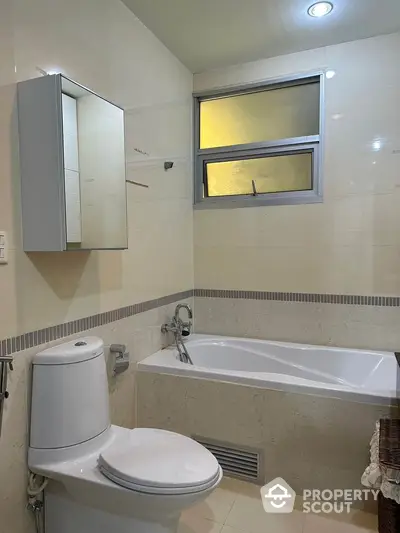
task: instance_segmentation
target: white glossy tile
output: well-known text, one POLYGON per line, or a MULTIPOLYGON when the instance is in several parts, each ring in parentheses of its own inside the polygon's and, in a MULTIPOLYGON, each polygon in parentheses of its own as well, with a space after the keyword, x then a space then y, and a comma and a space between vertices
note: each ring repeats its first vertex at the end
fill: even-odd
MULTIPOLYGON (((316 520, 317 518, 326 519, 337 523, 337 527, 352 526, 359 529, 361 532, 366 531, 377 531, 378 527, 378 515, 362 511, 358 509, 351 509, 349 513, 342 513, 340 514, 334 513, 327 515, 317 515, 315 521, 317 523, 323 524, 322 520, 316 520)), ((312 522, 315 520, 310 518, 309 521, 306 517, 306 522, 312 522)))
POLYGON ((252 533, 264 533, 269 530, 275 533, 302 533, 304 521, 304 514, 296 510, 289 514, 269 514, 264 511, 261 501, 261 497, 257 502, 254 498, 247 496, 238 496, 226 520, 225 524, 235 529, 252 533))
MULTIPOLYGON (((10 276, 16 279, 20 290, 13 288, 8 302, 17 301, 18 311, 7 312, 5 331, 0 337, 35 329, 69 318, 75 318, 139 301, 147 300, 175 292, 173 286, 185 290, 193 285, 192 231, 191 166, 191 137, 192 75, 122 3, 116 0, 71 0, 67 6, 60 0, 54 0, 50 8, 45 0, 39 0, 34 7, 25 0, 4 0, 2 4, 0 47, 1 64, 0 69, 1 102, 0 107, 0 171, 2 178, 0 185, 0 228, 7 231, 11 250, 17 250, 18 260, 10 276), (21 247, 18 172, 15 86, 9 84, 41 75, 38 69, 60 71, 127 109, 126 155, 141 154, 145 166, 143 180, 151 182, 148 190, 128 187, 128 219, 130 230, 129 250, 122 252, 79 254, 71 253, 69 257, 45 254, 41 257, 19 256, 21 247), (163 162, 170 158, 177 163, 169 174, 164 172, 163 162), (38 300, 42 302, 43 313, 36 313, 38 300), (148 170, 149 161, 156 166, 157 173, 148 170), (145 198, 150 204, 143 209, 139 208, 145 198)), ((141 182, 140 167, 134 177, 141 182)))
POLYGON ((287 341, 319 345, 328 345, 379 350, 395 351, 400 342, 400 333, 396 325, 400 319, 400 307, 390 307, 357 306, 270 301, 242 300, 215 298, 196 298, 196 311, 194 316, 196 332, 223 335, 287 341))
POLYGON ((9 250, 8 257, 8 265, 0 265, 0 292, 2 301, 7 303, 4 305, 0 305, 0 340, 18 333, 18 304, 15 296, 16 292, 16 254, 14 250, 9 250))
POLYGON ((230 526, 224 525, 221 531, 221 533, 248 533, 245 531, 241 531, 230 526))
POLYGON ((310 71, 317 63, 322 69, 326 64, 326 49, 321 48, 288 55, 256 61, 230 67, 219 69, 215 69, 194 75, 194 91, 201 91, 224 86, 245 84, 264 80, 268 77, 279 77, 292 75, 294 71, 299 72, 310 71))
POLYGON ((299 64, 308 70, 328 67, 336 71, 336 77, 326 81, 325 102, 326 119, 323 168, 324 202, 316 205, 282 206, 251 209, 232 209, 194 212, 195 267, 196 287, 230 289, 362 294, 399 294, 400 274, 393 266, 398 263, 399 234, 395 231, 399 224, 398 195, 400 180, 397 169, 400 158, 400 109, 397 105, 396 89, 400 81, 400 65, 395 60, 400 43, 400 34, 393 34, 283 57, 259 61, 195 75, 193 84, 197 90, 278 77, 284 72, 299 72, 299 64), (374 138, 382 140, 379 149, 374 149, 374 138))
POLYGON ((235 494, 222 488, 217 488, 206 500, 198 504, 190 509, 189 513, 198 517, 213 521, 220 524, 224 524, 235 500, 235 494))
POLYGON ((220 533, 223 526, 211 520, 206 519, 199 516, 189 511, 185 511, 182 515, 180 521, 178 529, 178 533, 220 533))
POLYGON ((12 0, 2 0, 1 5, 0 34, 0 86, 8 85, 14 82, 15 78, 15 70, 13 40, 13 25, 12 0))
POLYGON ((257 500, 260 498, 260 487, 256 484, 230 477, 224 476, 219 486, 219 490, 231 495, 232 499, 232 503, 238 496, 242 495, 247 496, 253 498, 257 500))
POLYGON ((324 517, 310 514, 306 516, 304 527, 304 533, 338 533, 339 530, 342 533, 372 533, 377 531, 375 523, 371 518, 371 524, 361 525, 352 523, 348 523, 344 520, 336 520, 329 517, 324 517))

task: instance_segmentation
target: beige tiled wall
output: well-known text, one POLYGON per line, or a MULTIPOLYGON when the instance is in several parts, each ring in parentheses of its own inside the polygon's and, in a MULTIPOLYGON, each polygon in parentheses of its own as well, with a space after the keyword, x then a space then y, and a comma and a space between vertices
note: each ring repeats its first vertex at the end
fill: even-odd
POLYGON ((285 341, 321 345, 329 345, 377 350, 400 351, 400 308, 371 306, 327 304, 220 298, 207 298, 195 297, 195 328, 197 333, 207 333, 211 334, 285 341))
POLYGON ((264 450, 264 475, 267 482, 277 477, 283 477, 298 493, 305 488, 323 489, 346 488, 359 488, 361 475, 368 464, 369 454, 369 443, 377 418, 391 414, 390 407, 347 401, 304 394, 296 394, 216 381, 144 372, 139 372, 137 378, 137 395, 138 423, 143 426, 163 428, 191 436, 195 435, 228 443, 264 450))
POLYGON ((240 65, 194 75, 195 91, 231 86, 323 69, 335 70, 335 77, 326 80, 325 116, 324 204, 195 211, 194 222, 195 264, 195 287, 203 288, 331 293, 400 295, 400 211, 398 207, 400 200, 400 107, 398 103, 398 88, 400 84, 400 64, 398 60, 400 34, 393 34, 240 65), (372 143, 380 139, 381 149, 375 152, 372 143))
MULTIPOLYGON (((18 353, 15 358, 14 370, 10 375, 9 390, 10 396, 5 405, 3 430, 0 440, 0 479, 3 483, 0 487, 0 533, 35 533, 31 515, 26 509, 27 499, 26 495, 27 477, 26 460, 28 437, 30 365, 33 354, 47 347, 74 338, 69 338, 37 347, 18 353)), ((110 406, 112 423, 126 427, 134 427, 136 422, 135 389, 135 377, 136 363, 155 352, 168 342, 167 338, 161 334, 160 325, 168 320, 173 313, 176 303, 156 309, 85 332, 79 335, 96 335, 102 338, 106 345, 106 352, 109 374, 110 406), (111 377, 113 360, 107 348, 113 343, 125 343, 130 353, 131 366, 126 372, 117 377, 111 377)))
POLYGON ((10 248, 8 265, 0 265, 0 339, 54 324, 193 288, 191 148, 191 99, 193 76, 119 0, 62 0, 30 2, 26 0, 1 0, 0 28, 0 229, 8 232, 10 248), (24 254, 21 249, 20 204, 19 196, 15 92, 15 82, 41 75, 38 68, 48 71, 60 71, 126 109, 126 149, 128 178, 150 185, 149 190, 128 184, 129 251, 56 254, 24 254), (174 168, 165 173, 163 166, 165 160, 175 161, 174 168))
MULTIPOLYGON (((0 229, 8 232, 10 247, 8 265, 0 265, 0 339, 113 309, 191 289, 193 284, 191 165, 191 111, 192 75, 119 0, 36 0, 0 0, 0 229), (128 185, 129 251, 23 254, 21 247, 21 233, 17 141, 16 82, 41 75, 37 69, 59 71, 126 109, 126 149, 128 178, 150 185, 149 190, 128 185), (165 160, 175 161, 174 167, 167 174, 162 166, 165 160)), ((16 354, 0 445, 0 533, 29 533, 34 531, 33 524, 25 510, 27 473, 26 465, 27 421, 27 400, 29 380, 29 361, 39 347, 16 354)), ((173 311, 173 304, 90 331, 110 342, 126 343, 135 362, 161 348, 160 326, 173 311)), ((134 424, 134 379, 132 366, 130 371, 110 382, 111 411, 114 423, 130 427, 134 424)))

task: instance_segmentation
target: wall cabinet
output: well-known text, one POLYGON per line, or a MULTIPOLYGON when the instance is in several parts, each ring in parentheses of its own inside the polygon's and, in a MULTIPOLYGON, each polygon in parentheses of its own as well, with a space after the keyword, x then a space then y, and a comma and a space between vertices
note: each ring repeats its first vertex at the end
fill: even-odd
POLYGON ((106 249, 127 249, 127 222, 124 132, 124 113, 122 109, 60 74, 55 74, 18 83, 18 120, 22 205, 23 245, 25 252, 106 249))

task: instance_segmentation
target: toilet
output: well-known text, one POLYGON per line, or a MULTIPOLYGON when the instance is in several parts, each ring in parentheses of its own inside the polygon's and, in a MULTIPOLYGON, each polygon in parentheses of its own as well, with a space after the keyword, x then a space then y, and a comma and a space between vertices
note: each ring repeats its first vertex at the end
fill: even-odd
POLYGON ((31 472, 45 476, 50 480, 45 490, 45 503, 44 508, 46 533, 171 533, 177 530, 180 515, 183 510, 205 499, 218 485, 222 477, 222 470, 215 458, 208 450, 190 438, 166 430, 145 428, 127 429, 110 424, 108 385, 103 341, 96 337, 85 337, 44 350, 33 357, 32 394, 28 464, 31 472))

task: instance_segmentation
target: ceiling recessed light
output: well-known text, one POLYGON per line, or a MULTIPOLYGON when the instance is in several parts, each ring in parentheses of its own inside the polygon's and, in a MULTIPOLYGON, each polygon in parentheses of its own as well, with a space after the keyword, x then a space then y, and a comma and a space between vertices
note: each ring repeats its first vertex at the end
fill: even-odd
POLYGON ((382 147, 382 141, 379 139, 377 139, 372 142, 372 150, 375 151, 380 151, 382 147))
POLYGON ((312 5, 311 5, 309 9, 308 8, 308 13, 310 16, 319 18, 328 15, 333 9, 333 4, 330 2, 318 2, 312 5))

